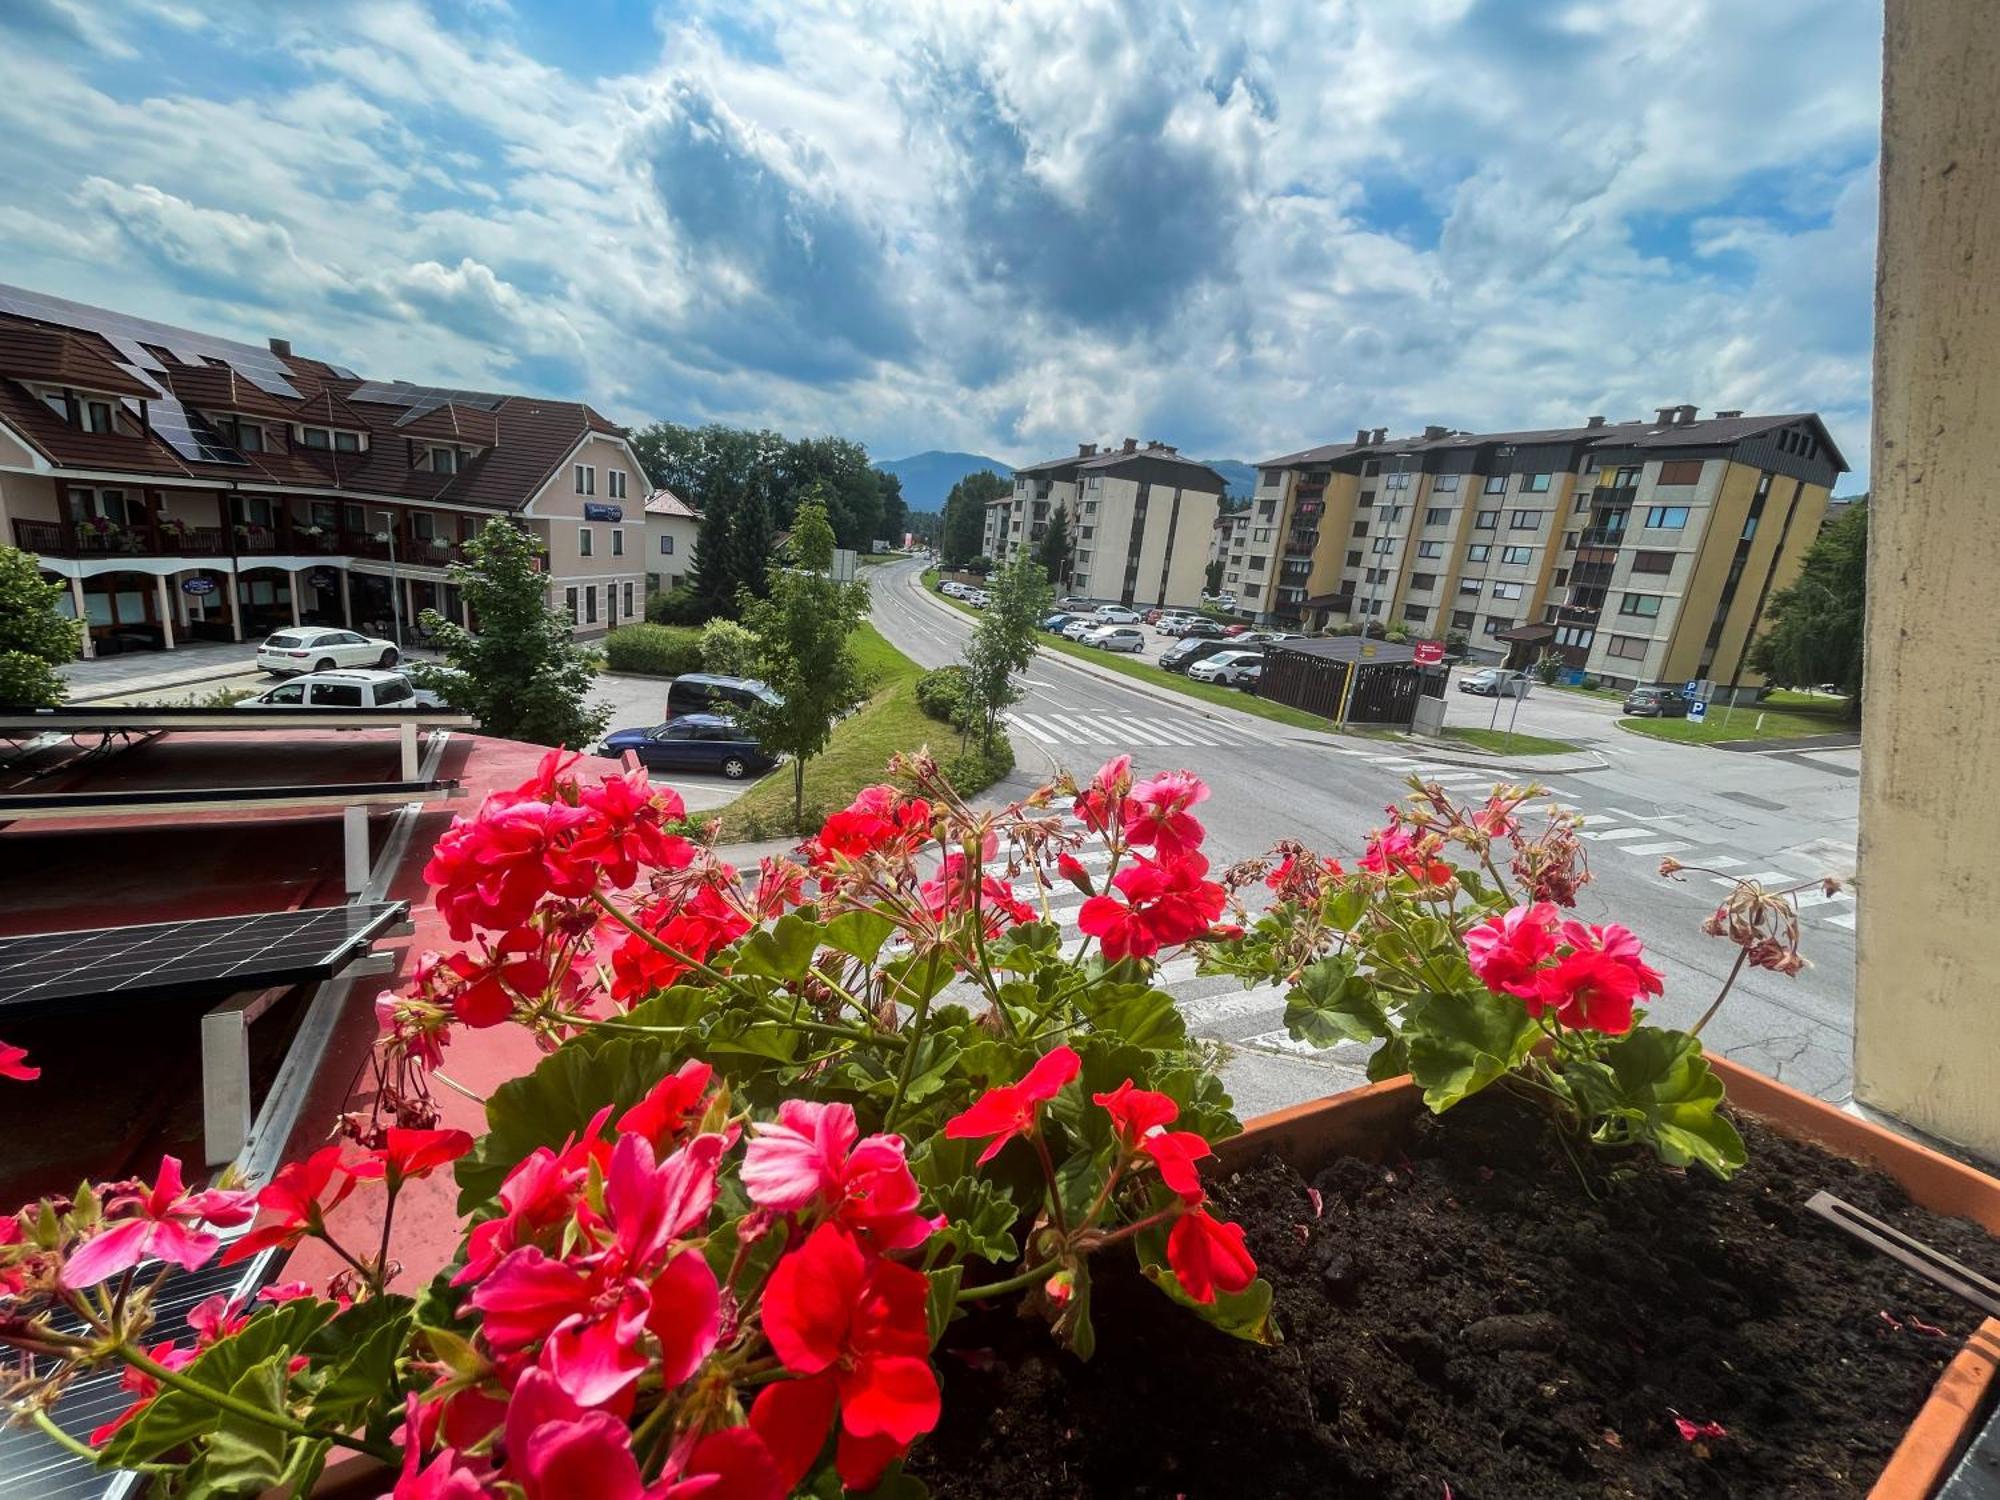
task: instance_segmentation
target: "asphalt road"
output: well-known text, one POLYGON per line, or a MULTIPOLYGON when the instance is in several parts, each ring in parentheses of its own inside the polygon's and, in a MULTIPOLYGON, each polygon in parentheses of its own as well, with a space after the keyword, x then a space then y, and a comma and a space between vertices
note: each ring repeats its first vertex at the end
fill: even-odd
MULTIPOLYGON (((1583 744, 1605 762, 1600 768, 1539 778, 1558 802, 1583 813, 1594 878, 1581 894, 1577 915, 1587 921, 1620 921, 1638 933, 1668 985, 1654 1014, 1669 1024, 1689 1025, 1712 1001, 1734 958, 1734 946, 1700 932, 1700 921, 1724 893, 1711 875, 1665 880, 1656 873, 1662 854, 1773 882, 1828 873, 1851 875, 1857 798, 1852 752, 1781 757, 1663 744, 1617 729, 1615 703, 1539 690, 1520 709, 1518 728, 1583 744)), ((1262 852, 1285 836, 1343 856, 1356 853, 1414 770, 1463 797, 1482 796, 1497 774, 1424 757, 1422 748, 1320 736, 1190 699, 1185 708, 1045 656, 1030 669, 1013 736, 1022 772, 1035 777, 1059 764, 1086 775, 1108 756, 1130 750, 1140 771, 1184 767, 1205 778, 1213 794, 1203 810, 1217 864, 1262 852)), ((1713 1049, 1824 1098, 1844 1100, 1851 1090, 1854 897, 1830 899, 1806 898, 1803 949, 1814 966, 1795 979, 1748 970, 1705 1035, 1713 1049)), ((1161 982, 1180 1000, 1194 1032, 1232 1044, 1227 1076, 1243 1115, 1319 1096, 1356 1080, 1359 1049, 1302 1050, 1283 1033, 1281 996, 1194 977, 1186 962, 1168 965, 1161 982)), ((973 621, 923 595, 916 562, 873 570, 873 621, 889 640, 927 668, 956 660, 973 621)), ((1449 722, 1487 725, 1492 701, 1453 694, 1449 722)))

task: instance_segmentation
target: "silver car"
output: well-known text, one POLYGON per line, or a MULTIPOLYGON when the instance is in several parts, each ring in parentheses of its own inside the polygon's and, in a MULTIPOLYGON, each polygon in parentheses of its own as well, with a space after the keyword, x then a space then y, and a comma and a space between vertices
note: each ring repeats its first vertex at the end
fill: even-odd
POLYGON ((1145 646, 1145 636, 1138 627, 1127 625, 1105 625, 1092 630, 1083 640, 1085 644, 1109 651, 1124 651, 1143 653, 1145 646))
POLYGON ((1187 670, 1187 676, 1193 680, 1239 685, 1245 680, 1245 674, 1254 670, 1260 672, 1263 659, 1262 652, 1250 650, 1225 650, 1193 663, 1187 670))

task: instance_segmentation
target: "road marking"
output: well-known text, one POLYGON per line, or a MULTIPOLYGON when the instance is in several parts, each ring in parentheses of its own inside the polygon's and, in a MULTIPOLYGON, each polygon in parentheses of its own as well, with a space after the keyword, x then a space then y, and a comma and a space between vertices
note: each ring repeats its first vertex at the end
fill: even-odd
POLYGON ((1205 726, 1199 730, 1183 724, 1178 726, 1176 732, 1193 744, 1210 747, 1234 743, 1233 741, 1214 738, 1214 732, 1205 726))
POLYGON ((1110 850, 1101 847, 1087 848, 1076 851, 1072 857, 1085 865, 1108 863, 1111 857, 1110 850))
POLYGON ((1023 715, 1016 713, 1010 713, 1005 716, 1010 727, 1021 729, 1043 743, 1056 743, 1051 736, 1035 726, 1023 715))
POLYGON ((1141 744, 1156 747, 1181 743, 1176 739, 1170 738, 1158 731, 1145 727, 1140 720, 1126 715, 1102 715, 1104 721, 1118 728, 1141 744))
POLYGON ((1334 1050, 1330 1048, 1323 1049, 1291 1036, 1288 1031, 1280 1029, 1245 1038, 1236 1044, 1265 1050, 1278 1051, 1297 1055, 1315 1057, 1334 1050))
POLYGON ((1851 931, 1855 931, 1856 923, 1856 912, 1852 910, 1828 917, 1828 925, 1851 931))
POLYGON ((1586 829, 1579 830, 1579 837, 1596 841, 1611 841, 1647 837, 1656 830, 1637 828, 1614 828, 1586 829))
POLYGON ((1622 844, 1615 846, 1622 852, 1636 856, 1676 854, 1694 847, 1690 843, 1675 841, 1663 841, 1638 845, 1622 844))
POLYGON ((1733 869, 1742 866, 1746 861, 1731 856, 1703 855, 1702 862, 1705 866, 1715 869, 1733 869))
POLYGON ((1849 891, 1841 890, 1830 895, 1817 886, 1795 893, 1794 900, 1799 909, 1806 910, 1836 901, 1853 901, 1853 896, 1849 891))
POLYGON ((1045 717, 1067 732, 1074 742, 1084 744, 1100 744, 1113 743, 1110 739, 1090 724, 1086 716, 1050 713, 1046 713, 1045 717))
POLYGON ((1802 878, 1788 871, 1767 871, 1754 875, 1713 877, 1713 883, 1726 887, 1733 887, 1744 881, 1754 882, 1768 890, 1774 887, 1791 886, 1802 878))
POLYGON ((1615 815, 1640 821, 1649 821, 1658 815, 1641 814, 1616 807, 1607 807, 1605 812, 1615 815))
POLYGON ((1392 755, 1371 755, 1366 758, 1372 763, 1388 767, 1415 767, 1421 763, 1417 760, 1406 756, 1392 755))

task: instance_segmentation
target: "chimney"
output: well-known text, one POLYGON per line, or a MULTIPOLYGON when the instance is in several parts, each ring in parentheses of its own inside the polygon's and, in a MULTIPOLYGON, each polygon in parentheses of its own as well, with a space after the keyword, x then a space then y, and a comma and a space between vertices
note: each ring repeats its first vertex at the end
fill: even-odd
POLYGON ((1121 451, 1125 454, 1131 454, 1136 452, 1138 447, 1137 440, 1131 437, 1127 437, 1123 439, 1121 451))
POLYGON ((1585 426, 1590 429, 1597 429, 1606 426, 1606 416, 1599 414, 1593 414, 1587 418, 1585 426))
POLYGON ((1671 406, 1656 408, 1656 426, 1670 426, 1674 424, 1674 419, 1677 408, 1671 406))
POLYGON ((1371 440, 1373 444, 1378 445, 1383 444, 1386 440, 1386 436, 1387 430, 1385 426, 1373 429, 1371 440))
POLYGON ((268 339, 269 351, 281 358, 288 358, 292 356, 292 346, 289 339, 273 337, 268 339))
POLYGON ((1370 433, 1368 428, 1357 429, 1355 440, 1355 447, 1366 447, 1369 443, 1370 433))
POLYGON ((1713 415, 1718 419, 1727 419, 1740 418, 1743 414, 1742 409, 1733 409, 1729 410, 1717 410, 1713 415))
POLYGON ((1095 456, 1097 451, 1097 444, 1093 443, 1078 443, 1078 458, 1087 458, 1095 456))
POLYGON ((1424 436, 1426 440, 1433 441, 1444 438, 1450 435, 1447 427, 1440 425, 1427 425, 1424 429, 1424 436))
POLYGON ((1685 404, 1675 408, 1675 419, 1677 425, 1691 425, 1696 421, 1698 414, 1698 407, 1690 404, 1685 404))

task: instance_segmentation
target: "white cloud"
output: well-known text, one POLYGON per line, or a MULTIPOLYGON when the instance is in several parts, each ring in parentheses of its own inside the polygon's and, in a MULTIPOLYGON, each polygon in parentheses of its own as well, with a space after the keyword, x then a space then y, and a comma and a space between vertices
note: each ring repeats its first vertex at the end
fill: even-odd
POLYGON ((594 39, 594 76, 536 40, 577 22, 554 6, 364 0, 339 13, 258 0, 213 11, 170 0, 41 1, 0 12, 0 180, 24 186, 0 212, 0 255, 11 275, 57 292, 252 336, 283 330, 300 346, 386 376, 529 384, 588 398, 622 419, 722 420, 855 434, 883 453, 962 446, 1022 459, 1126 430, 1219 456, 1253 457, 1375 425, 1506 426, 1642 413, 1663 402, 1826 411, 1851 458, 1864 457, 1878 16, 1864 0, 1697 0, 1664 9, 1654 0, 1192 0, 1170 9, 1094 0, 691 0, 647 29, 594 39), (243 86, 209 92, 179 81, 219 72, 173 67, 177 47, 224 60, 243 86), (161 59, 154 93, 135 94, 105 38, 161 59))

